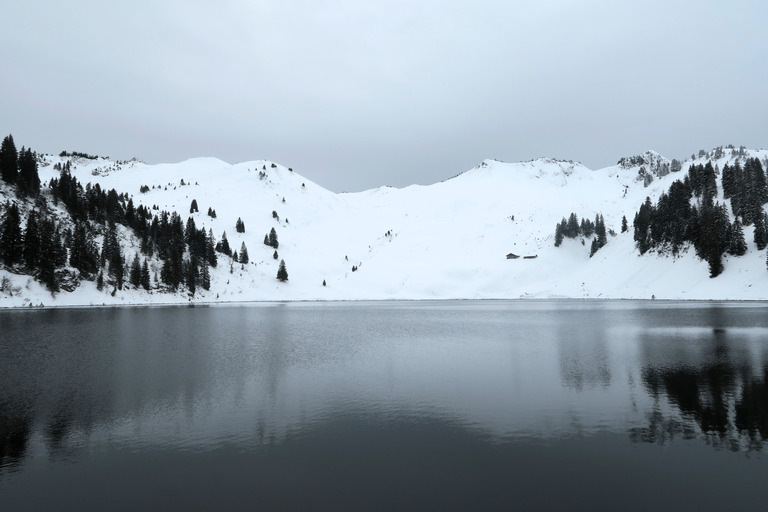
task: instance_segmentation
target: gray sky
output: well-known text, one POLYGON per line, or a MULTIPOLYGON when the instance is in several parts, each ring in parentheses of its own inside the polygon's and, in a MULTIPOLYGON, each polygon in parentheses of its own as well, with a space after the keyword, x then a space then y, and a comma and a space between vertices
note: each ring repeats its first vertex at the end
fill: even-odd
POLYGON ((0 13, 5 22, 0 33, 0 134, 12 133, 16 142, 42 152, 81 151, 123 159, 137 156, 150 163, 173 162, 197 156, 214 156, 231 163, 264 158, 279 162, 334 191, 355 191, 382 185, 430 184, 464 171, 486 158, 517 161, 547 156, 580 161, 594 169, 615 164, 619 158, 654 149, 670 158, 683 158, 698 150, 728 143, 765 148, 768 131, 768 56, 767 3, 763 1, 478 1, 351 0, 149 1, 27 0, 3 3, 0 13))

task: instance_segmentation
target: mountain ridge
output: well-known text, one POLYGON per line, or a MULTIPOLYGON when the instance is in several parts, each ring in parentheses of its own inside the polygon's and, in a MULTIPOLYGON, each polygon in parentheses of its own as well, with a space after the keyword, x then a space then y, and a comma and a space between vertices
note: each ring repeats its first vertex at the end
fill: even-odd
MULTIPOLYGON (((264 159, 231 164, 206 156, 173 164, 146 164, 137 160, 125 161, 78 159, 70 173, 82 183, 97 183, 104 189, 115 189, 153 212, 177 211, 183 219, 192 218, 201 229, 211 230, 219 242, 224 231, 233 250, 245 243, 251 261, 230 265, 224 256, 211 272, 211 290, 161 292, 158 277, 162 262, 156 258, 148 261, 154 278, 152 291, 131 288, 97 291, 93 281, 82 279, 74 291, 52 294, 30 276, 0 268, 14 294, 0 292, 0 307, 27 307, 31 305, 79 305, 298 300, 470 299, 537 298, 716 299, 759 300, 768 298, 768 273, 765 266, 765 250, 758 250, 750 240, 747 255, 727 258, 723 275, 710 280, 705 265, 688 247, 676 258, 654 253, 639 256, 632 235, 631 219, 647 196, 656 201, 675 179, 683 179, 687 166, 712 160, 717 167, 749 156, 768 160, 768 151, 720 147, 681 163, 681 171, 662 170, 673 163, 652 150, 621 160, 615 165, 594 171, 577 162, 546 158, 512 164, 488 159, 453 178, 427 186, 381 187, 359 192, 336 194, 279 164, 264 159), (554 246, 555 225, 572 212, 589 220, 601 213, 610 232, 607 245, 590 258, 589 237, 567 240, 559 247, 554 246), (263 238, 274 227, 281 241, 278 250, 263 245, 263 238), (275 279, 279 261, 284 258, 289 275, 287 283, 275 279), (508 253, 538 257, 528 260, 506 260, 508 253), (628 233, 619 232, 624 215, 631 222, 628 233), (192 199, 199 203, 199 212, 188 213, 192 199), (234 230, 238 219, 244 221, 245 233, 234 230), (216 211, 216 219, 205 214, 208 208, 216 211)), ((54 167, 73 158, 43 155, 38 172, 44 184, 59 176, 54 167)), ((140 250, 140 242, 123 229, 119 240, 127 264, 140 250)), ((11 185, 0 186, 0 201, 15 201, 11 185)), ((42 194, 61 220, 67 212, 53 207, 50 195, 42 194)), ((101 247, 103 235, 96 235, 95 242, 101 247)), ((717 200, 727 203, 720 190, 717 200)))

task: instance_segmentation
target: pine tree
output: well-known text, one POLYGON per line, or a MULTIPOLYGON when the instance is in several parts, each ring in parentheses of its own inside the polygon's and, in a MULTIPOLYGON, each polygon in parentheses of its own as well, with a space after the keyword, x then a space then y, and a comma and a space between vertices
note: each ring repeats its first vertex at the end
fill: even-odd
POLYGON ((559 223, 556 225, 555 236, 555 241, 554 243, 555 247, 559 247, 562 243, 564 236, 564 223, 559 223))
POLYGON ((597 238, 593 238, 590 249, 590 253, 589 257, 591 258, 599 249, 597 238))
POLYGON ((278 249, 279 245, 278 238, 275 230, 273 226, 269 234, 269 244, 267 244, 275 249, 278 249))
POLYGON ((641 255, 643 254, 651 248, 651 243, 649 231, 654 209, 649 197, 647 197, 645 201, 641 206, 634 219, 634 239, 641 255))
POLYGON ((24 248, 20 224, 20 215, 16 203, 13 203, 8 209, 4 218, 2 225, 0 225, 0 261, 3 261, 7 266, 12 266, 22 262, 24 248))
POLYGON ((747 250, 747 246, 740 221, 736 218, 731 228, 729 248, 728 249, 729 254, 736 256, 741 256, 745 254, 747 250))
POLYGON ((7 183, 12 184, 16 183, 18 171, 18 154, 12 136, 10 134, 4 138, 0 147, 0 178, 7 183))
POLYGON ((191 295, 195 294, 198 278, 197 273, 197 269, 198 263, 196 257, 192 255, 192 257, 186 264, 186 281, 188 289, 191 295))
POLYGON ((169 258, 164 260, 160 272, 160 278, 161 282, 170 288, 170 289, 174 290, 178 287, 179 281, 174 275, 171 261, 169 258))
POLYGON ((226 232, 223 232, 221 240, 216 246, 216 251, 220 252, 229 256, 232 256, 232 252, 230 247, 226 236, 226 232))
POLYGON ((697 238, 693 241, 698 256, 709 263, 710 277, 714 278, 723 271, 722 255, 728 247, 728 232, 730 227, 728 219, 727 212, 721 205, 712 203, 712 198, 705 193, 702 197, 701 209, 698 215, 698 223, 697 238))
POLYGON ((703 171, 703 167, 700 163, 698 166, 691 164, 688 171, 687 176, 689 180, 690 187, 693 195, 697 197, 701 196, 703 187, 703 181, 702 177, 703 171))
POLYGON ((249 263, 249 259, 248 252, 246 246, 244 242, 242 242, 240 250, 239 261, 240 263, 244 263, 245 264, 249 263))
POLYGON ((238 218, 236 222, 236 231, 239 233, 244 233, 245 231, 245 227, 244 222, 240 219, 242 218, 238 218))
POLYGON ((711 252, 707 260, 709 265, 710 274, 710 278, 715 278, 723 272, 724 268, 722 261, 722 255, 717 252, 711 252))
POLYGON ((759 159, 757 158, 752 158, 748 160, 751 161, 752 172, 751 172, 754 190, 755 202, 760 205, 762 205, 768 202, 768 184, 766 181, 765 171, 759 159))
POLYGON ((625 215, 622 217, 621 232, 623 233, 628 231, 628 222, 625 215))
POLYGON ((170 222, 168 228, 168 235, 166 255, 161 270, 161 281, 174 291, 184 282, 186 275, 183 256, 185 251, 184 234, 184 230, 182 226, 181 218, 174 212, 171 216, 170 222))
POLYGON ((124 263, 124 259, 121 253, 119 251, 110 264, 110 274, 115 278, 115 284, 117 289, 122 290, 124 282, 125 270, 124 263))
POLYGON ((31 149, 27 149, 20 152, 18 161, 19 171, 16 180, 19 193, 23 195, 35 197, 39 194, 40 186, 40 181, 38 173, 38 167, 35 155, 32 153, 31 149))
POLYGON ((210 274, 208 266, 208 262, 206 260, 202 260, 200 278, 200 284, 203 289, 207 291, 210 290, 210 274))
POLYGON ((763 250, 768 244, 768 236, 766 224, 766 220, 764 215, 756 215, 754 225, 754 242, 759 250, 763 250))
POLYGON ((595 226, 596 239, 597 243, 597 248, 599 249, 605 246, 607 242, 607 238, 606 229, 604 221, 602 214, 598 214, 596 217, 595 226))
POLYGON ((284 260, 281 260, 279 266, 279 267, 276 278, 282 282, 284 282, 288 280, 288 275, 285 264, 284 260))
POLYGON ((150 275, 149 271, 148 262, 144 258, 141 270, 140 283, 143 288, 148 291, 150 288, 150 275))
POLYGON ((730 190, 729 195, 731 199, 731 206, 734 216, 741 217, 742 223, 746 225, 752 225, 746 223, 742 212, 745 201, 746 188, 744 172, 738 159, 731 168, 732 177, 728 180, 733 182, 729 186, 730 190))
POLYGON ((706 195, 714 200, 717 194, 716 174, 710 160, 704 165, 701 177, 702 179, 702 194, 706 195))
MULTIPOLYGON (((197 203, 196 199, 193 199, 190 206, 190 210, 189 212, 190 214, 199 212, 198 204, 197 203)), ((210 213, 210 208, 209 211, 210 213)))
POLYGON ((208 237, 207 235, 205 245, 206 248, 205 251, 206 256, 204 257, 209 265, 214 268, 217 266, 218 260, 216 253, 215 246, 215 241, 212 229, 209 229, 208 237))
POLYGON ((24 263, 29 270, 37 269, 39 264, 41 248, 41 243, 38 223, 37 222, 35 210, 31 210, 28 216, 24 237, 24 249, 23 247, 24 263))
POLYGON ((279 257, 277 250, 275 250, 273 254, 273 259, 277 260, 279 257))
POLYGON ((721 183, 722 185, 724 198, 726 199, 731 198, 734 194, 736 190, 736 185, 734 173, 733 169, 727 164, 725 164, 722 171, 721 183))
POLYGON ((578 217, 575 213, 571 213, 568 219, 565 232, 564 233, 565 236, 571 238, 576 238, 580 233, 578 217))
POLYGON ((196 241, 197 231, 196 225, 192 217, 188 217, 184 232, 184 240, 185 244, 190 248, 190 252, 195 252, 195 245, 196 241))
POLYGON ((40 238, 41 242, 38 278, 51 292, 55 292, 59 290, 55 275, 57 264, 61 250, 60 241, 57 232, 57 227, 54 220, 50 218, 42 218, 40 224, 40 238))
POLYGON ((138 255, 136 253, 132 262, 129 277, 129 281, 131 285, 135 288, 139 288, 142 278, 140 261, 138 255))
POLYGON ((86 223, 76 221, 69 253, 70 265, 78 270, 87 276, 95 274, 99 267, 99 253, 97 247, 87 229, 86 223))
POLYGON ((102 268, 107 262, 109 265, 109 274, 114 280, 117 289, 122 289, 124 278, 124 260, 121 248, 117 238, 117 232, 115 223, 110 221, 104 237, 101 256, 102 268))

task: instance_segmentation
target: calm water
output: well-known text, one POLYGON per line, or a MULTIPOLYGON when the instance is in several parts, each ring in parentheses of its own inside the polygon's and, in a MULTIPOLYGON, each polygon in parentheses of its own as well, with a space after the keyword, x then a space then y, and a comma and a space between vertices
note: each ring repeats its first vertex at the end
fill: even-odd
POLYGON ((768 308, 753 304, 717 304, 555 301, 551 302, 493 302, 278 304, 244 306, 95 309, 0 312, 0 507, 4 510, 292 509, 309 510, 633 509, 764 510, 768 485, 768 308))

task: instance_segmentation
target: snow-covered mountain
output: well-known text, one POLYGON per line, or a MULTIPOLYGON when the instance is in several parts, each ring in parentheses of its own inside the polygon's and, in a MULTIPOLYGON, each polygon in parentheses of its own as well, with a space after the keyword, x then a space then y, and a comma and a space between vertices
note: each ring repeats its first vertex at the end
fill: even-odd
MULTIPOLYGON (((752 241, 751 226, 744 229, 749 248, 743 257, 724 257, 725 272, 711 280, 707 267, 690 249, 677 257, 648 253, 640 257, 633 240, 632 219, 646 196, 654 201, 677 179, 682 179, 689 165, 711 161, 717 168, 753 156, 768 164, 768 151, 729 147, 701 153, 684 162, 671 161, 652 151, 622 159, 615 166, 593 171, 576 162, 542 159, 517 164, 487 160, 454 178, 429 186, 412 186, 401 189, 383 187, 358 193, 335 194, 279 164, 261 160, 232 165, 214 158, 197 158, 174 164, 149 165, 140 161, 116 162, 102 158, 44 156, 38 172, 43 185, 60 174, 53 166, 71 161, 73 178, 130 195, 136 205, 178 212, 185 221, 190 215, 198 228, 211 229, 219 240, 224 231, 233 250, 246 244, 251 262, 230 264, 225 257, 211 270, 211 290, 197 289, 193 297, 182 287, 175 293, 131 289, 97 291, 94 281, 81 281, 75 291, 52 294, 31 277, 0 270, 7 289, 0 293, 0 307, 158 303, 296 300, 561 298, 768 299, 768 275, 765 250, 759 252, 752 241), (610 234, 607 245, 591 258, 589 239, 566 239, 559 248, 554 245, 555 225, 572 212, 589 220, 602 213, 610 234), (279 238, 278 260, 273 258, 274 248, 263 245, 264 237, 274 227, 279 238), (275 279, 280 259, 285 261, 289 277, 286 283, 275 279), (620 233, 623 215, 631 222, 628 232, 620 233), (238 218, 246 225, 244 234, 234 230, 238 218), (191 201, 196 200, 200 212, 189 214, 191 201), (209 208, 216 211, 216 219, 206 214, 209 208), (521 257, 508 259, 510 252, 521 257)), ((125 231, 120 239, 126 262, 139 252, 138 240, 125 231)), ((1 184, 0 204, 15 199, 11 186, 1 184)), ((153 275, 159 272, 159 261, 150 264, 153 275)), ((67 216, 60 206, 60 218, 67 216)), ((718 200, 723 202, 721 186, 718 200)))

